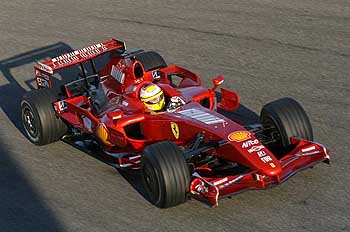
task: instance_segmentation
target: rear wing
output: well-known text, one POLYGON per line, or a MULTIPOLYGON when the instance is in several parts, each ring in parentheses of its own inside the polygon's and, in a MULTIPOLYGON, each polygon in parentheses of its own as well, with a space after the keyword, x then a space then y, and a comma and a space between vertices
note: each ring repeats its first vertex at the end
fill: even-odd
POLYGON ((113 39, 108 41, 107 41, 93 45, 67 53, 51 59, 43 62, 39 62, 35 68, 48 74, 53 74, 57 70, 71 66, 94 58, 105 53, 115 50, 120 50, 121 54, 125 51, 126 47, 124 42, 113 39))
POLYGON ((51 75, 57 70, 72 66, 86 61, 91 60, 99 56, 108 52, 115 51, 122 53, 126 50, 126 46, 124 42, 112 39, 107 41, 76 50, 59 56, 43 62, 38 62, 34 69, 37 83, 38 87, 52 87, 49 77, 51 75))

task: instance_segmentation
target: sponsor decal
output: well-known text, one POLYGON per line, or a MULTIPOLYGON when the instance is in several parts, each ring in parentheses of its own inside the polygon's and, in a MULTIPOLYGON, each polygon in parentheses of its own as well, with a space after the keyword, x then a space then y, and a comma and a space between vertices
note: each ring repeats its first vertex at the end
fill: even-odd
POLYGON ((109 145, 113 145, 108 141, 109 133, 104 123, 100 123, 97 127, 96 132, 97 137, 99 137, 99 138, 104 144, 109 145))
POLYGON ((173 122, 170 123, 171 129, 173 134, 176 139, 179 139, 179 128, 177 123, 173 122))
POLYGON ((316 148, 315 146, 310 146, 312 147, 305 148, 300 151, 304 152, 302 153, 307 152, 317 149, 316 148))
POLYGON ((159 70, 153 70, 152 73, 153 80, 161 79, 159 78, 161 77, 160 74, 159 70))
POLYGON ((178 113, 187 117, 189 117, 199 121, 208 125, 216 124, 221 123, 225 123, 227 122, 223 119, 209 113, 198 109, 188 109, 184 110, 178 111, 178 113))
POLYGON ((113 65, 111 71, 110 75, 116 79, 119 83, 123 84, 125 79, 125 74, 118 69, 115 65, 113 65))
POLYGON ((260 158, 266 155, 266 152, 264 151, 258 151, 257 153, 260 158))
POLYGON ((262 149, 264 149, 264 146, 262 145, 258 145, 260 146, 254 146, 249 149, 248 150, 249 153, 251 153, 259 151, 262 149))
POLYGON ((246 131, 235 131, 237 132, 232 132, 232 133, 228 135, 228 139, 229 141, 242 142, 250 138, 251 137, 250 132, 246 131))
POLYGON ((259 140, 257 139, 253 140, 249 140, 243 143, 242 144, 242 148, 247 148, 253 145, 255 145, 259 143, 259 140))
POLYGON ((268 164, 273 168, 277 167, 276 166, 272 161, 271 163, 268 164))
POLYGON ((41 77, 47 80, 49 80, 50 76, 39 71, 40 70, 35 70, 35 74, 37 77, 41 77))
POLYGON ((38 86, 41 87, 48 88, 49 86, 49 82, 45 79, 41 77, 36 76, 38 77, 36 78, 38 86))
POLYGON ((222 184, 228 180, 228 178, 226 177, 213 183, 214 185, 218 185, 222 184))
POLYGON ((259 151, 257 152, 258 156, 263 163, 267 163, 273 160, 272 159, 269 155, 267 155, 265 151, 259 151))
POLYGON ((261 158, 261 161, 265 163, 267 163, 273 160, 272 159, 270 156, 265 156, 261 158))
POLYGON ((107 50, 107 47, 102 43, 100 43, 84 48, 65 54, 59 56, 51 59, 52 63, 55 68, 67 65, 71 63, 79 61, 81 59, 87 59, 94 56, 99 54, 107 50))
POLYGON ((53 74, 53 71, 51 67, 40 62, 38 62, 37 65, 38 69, 39 69, 50 74, 53 74))
POLYGON ((204 182, 200 182, 202 183, 198 184, 194 187, 195 191, 199 193, 200 194, 205 194, 209 192, 209 188, 204 185, 204 182))
MULTIPOLYGON (((271 156, 267 155, 267 154, 264 150, 260 150, 265 148, 264 147, 263 145, 258 145, 260 146, 254 146, 248 150, 249 153, 258 152, 256 153, 262 162, 265 163, 269 163, 269 165, 272 167, 274 165, 276 165, 272 162, 272 160, 271 156), (271 162, 270 164, 269 162, 271 162)), ((275 166, 273 167, 274 169, 275 166)))
POLYGON ((66 111, 67 109, 67 105, 65 101, 59 101, 58 104, 58 112, 61 113, 66 111))

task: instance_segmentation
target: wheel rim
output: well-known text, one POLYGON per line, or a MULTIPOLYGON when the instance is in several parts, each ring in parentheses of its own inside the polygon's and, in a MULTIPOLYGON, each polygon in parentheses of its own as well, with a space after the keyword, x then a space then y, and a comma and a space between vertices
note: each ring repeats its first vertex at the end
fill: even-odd
POLYGON ((283 135, 280 133, 282 133, 280 128, 278 126, 274 119, 269 116, 265 116, 262 122, 265 128, 270 128, 267 132, 268 136, 274 139, 275 139, 276 143, 275 144, 275 148, 279 149, 283 147, 284 147, 283 135))
POLYGON ((149 197, 150 197, 152 202, 156 203, 158 201, 159 197, 159 186, 158 181, 155 174, 154 169, 149 164, 145 163, 143 169, 142 168, 142 173, 146 190, 148 193, 149 197))
POLYGON ((38 136, 38 132, 37 123, 35 119, 34 115, 31 109, 27 106, 25 106, 23 110, 22 118, 24 126, 25 129, 27 133, 30 137, 34 139, 38 136))

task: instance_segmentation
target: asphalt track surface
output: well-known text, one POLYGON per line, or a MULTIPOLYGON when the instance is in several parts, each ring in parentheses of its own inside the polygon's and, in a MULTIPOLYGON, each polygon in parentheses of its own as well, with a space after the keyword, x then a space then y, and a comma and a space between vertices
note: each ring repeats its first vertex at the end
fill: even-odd
POLYGON ((350 231, 350 156, 349 152, 350 90, 350 2, 346 0, 320 0, 180 1, 123 1, 66 1, 2 0, 0 11, 0 231, 208 231, 350 231), (175 208, 160 210, 145 200, 137 186, 137 176, 124 177, 113 168, 62 142, 58 142, 44 147, 37 147, 29 143, 22 133, 19 111, 19 102, 22 94, 30 89, 33 83, 33 65, 35 61, 55 56, 61 53, 105 40, 113 37, 126 41, 128 48, 141 48, 154 49, 162 54, 169 64, 182 65, 200 74, 209 86, 211 77, 222 73, 226 78, 224 86, 240 93, 242 103, 252 111, 259 112, 264 103, 283 96, 293 96, 301 102, 312 119, 316 141, 326 144, 332 151, 332 162, 330 166, 322 164, 295 176, 281 186, 264 191, 251 191, 220 202, 219 207, 211 209, 196 201, 190 201, 175 208))

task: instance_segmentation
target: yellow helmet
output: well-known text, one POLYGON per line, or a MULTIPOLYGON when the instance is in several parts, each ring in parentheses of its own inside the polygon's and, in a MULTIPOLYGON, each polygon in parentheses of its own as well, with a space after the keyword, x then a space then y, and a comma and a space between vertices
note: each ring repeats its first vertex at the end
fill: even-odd
POLYGON ((148 112, 149 111, 158 111, 162 110, 165 104, 165 101, 163 92, 160 87, 152 83, 148 83, 141 87, 140 94, 140 98, 141 100, 144 104, 148 112))

